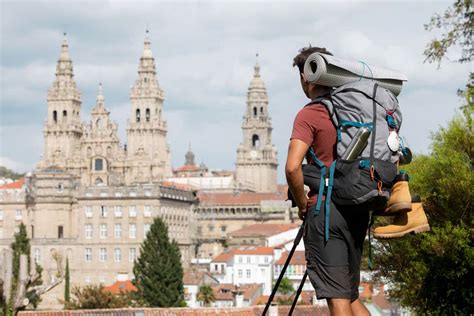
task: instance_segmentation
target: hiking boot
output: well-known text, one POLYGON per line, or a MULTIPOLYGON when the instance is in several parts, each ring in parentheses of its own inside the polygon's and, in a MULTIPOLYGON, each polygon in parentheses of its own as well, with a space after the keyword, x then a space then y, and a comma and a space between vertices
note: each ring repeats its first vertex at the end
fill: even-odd
POLYGON ((393 213, 405 212, 409 212, 412 208, 412 201, 409 189, 408 179, 409 180, 408 174, 401 173, 397 175, 394 181, 395 182, 392 187, 390 197, 387 204, 385 211, 378 215, 386 216, 389 215, 396 215, 393 213))
POLYGON ((429 231, 430 227, 419 196, 414 196, 412 202, 412 210, 408 212, 404 213, 400 213, 396 214, 392 224, 386 226, 378 227, 373 230, 373 236, 376 238, 392 238, 401 237, 411 232, 418 233, 429 231))

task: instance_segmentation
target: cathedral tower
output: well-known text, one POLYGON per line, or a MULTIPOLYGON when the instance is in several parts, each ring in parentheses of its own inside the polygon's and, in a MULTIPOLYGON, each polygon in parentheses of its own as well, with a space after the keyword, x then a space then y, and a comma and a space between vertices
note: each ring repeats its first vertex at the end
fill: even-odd
POLYGON ((244 187, 257 192, 275 192, 277 189, 277 151, 271 140, 272 131, 271 120, 268 110, 268 99, 266 89, 263 81, 260 76, 260 67, 257 62, 254 68, 254 75, 249 86, 247 96, 247 107, 242 126, 243 136, 243 141, 239 146, 237 151, 236 174, 237 181, 244 187))
POLYGON ((74 156, 74 152, 80 148, 80 141, 83 131, 80 115, 81 104, 80 93, 73 78, 73 70, 72 61, 69 54, 69 48, 65 33, 61 49, 60 57, 56 67, 55 80, 49 90, 47 99, 48 105, 48 114, 44 129, 44 151, 43 158, 38 167, 41 169, 53 166, 65 169, 67 168, 68 160, 74 156))
POLYGON ((163 115, 163 106, 164 96, 156 77, 156 70, 147 30, 147 35, 144 42, 144 49, 140 60, 137 79, 131 90, 130 98, 131 100, 131 117, 128 121, 127 133, 128 147, 127 145, 128 170, 126 177, 126 183, 141 182, 155 182, 171 176, 170 150, 166 140, 167 128, 163 115))

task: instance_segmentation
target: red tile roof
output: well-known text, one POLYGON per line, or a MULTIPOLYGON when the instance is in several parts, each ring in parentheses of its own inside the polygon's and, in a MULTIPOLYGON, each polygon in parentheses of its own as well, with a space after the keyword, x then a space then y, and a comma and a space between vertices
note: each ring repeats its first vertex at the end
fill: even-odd
POLYGON ((192 171, 196 171, 200 170, 200 167, 197 165, 184 165, 180 167, 179 167, 176 169, 174 169, 175 172, 192 171))
POLYGON ((219 282, 213 278, 208 271, 202 271, 188 270, 190 271, 185 271, 183 275, 183 284, 186 285, 200 285, 204 280, 206 276, 215 281, 215 284, 219 282))
MULTIPOLYGON (((305 252, 303 251, 295 251, 290 261, 290 264, 295 265, 306 265, 305 254, 305 252)), ((284 265, 284 264, 288 257, 289 253, 290 252, 284 252, 279 259, 275 264, 278 265, 284 265)))
POLYGON ((117 281, 113 284, 110 286, 106 287, 102 290, 110 292, 114 294, 120 294, 120 292, 136 292, 137 288, 134 286, 130 280, 125 280, 127 281, 117 281))
POLYGON ((198 196, 200 201, 200 205, 227 205, 231 206, 240 205, 259 205, 262 200, 279 200, 283 201, 287 199, 286 195, 279 192, 271 193, 259 193, 249 192, 227 193, 220 193, 200 192, 198 196))
POLYGON ((7 184, 0 185, 0 189, 21 189, 23 186, 25 182, 25 180, 26 179, 22 178, 11 183, 7 183, 7 184))
POLYGON ((274 251, 275 250, 271 247, 241 247, 234 250, 234 254, 251 255, 273 255, 274 251))
POLYGON ((269 237, 298 227, 299 225, 295 223, 288 223, 286 224, 255 224, 247 226, 235 231, 231 232, 228 236, 235 237, 269 237))
POLYGON ((198 190, 195 187, 190 185, 184 184, 169 181, 165 181, 161 183, 162 186, 174 188, 182 190, 191 191, 193 191, 198 190))
POLYGON ((229 250, 231 251, 227 251, 220 254, 213 259, 212 262, 228 262, 232 257, 233 259, 234 254, 234 250, 229 250))
POLYGON ((235 285, 222 283, 222 284, 213 285, 211 286, 213 290, 214 294, 216 300, 233 300, 233 294, 232 292, 237 290, 242 291, 245 300, 251 300, 257 292, 262 286, 261 284, 245 284, 241 285, 237 288, 235 285))

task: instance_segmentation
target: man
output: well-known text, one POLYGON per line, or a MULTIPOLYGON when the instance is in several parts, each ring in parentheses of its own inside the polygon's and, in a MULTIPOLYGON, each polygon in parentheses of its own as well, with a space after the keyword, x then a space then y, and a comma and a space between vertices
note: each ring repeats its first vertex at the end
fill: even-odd
POLYGON ((358 298, 358 288, 360 280, 360 264, 364 239, 367 231, 369 216, 368 206, 364 205, 349 208, 335 205, 331 201, 331 208, 329 225, 329 239, 325 242, 324 229, 324 207, 318 216, 313 212, 317 197, 317 190, 311 189, 306 197, 304 189, 302 169, 301 165, 305 157, 309 163, 315 164, 311 157, 307 155, 309 148, 313 148, 316 158, 329 167, 332 161, 337 158, 336 145, 337 136, 336 129, 325 106, 318 101, 322 98, 329 98, 332 88, 309 83, 305 78, 303 69, 307 57, 315 52, 333 55, 324 48, 310 47, 301 49, 299 54, 294 59, 294 64, 299 70, 301 85, 306 96, 315 102, 302 108, 296 116, 289 146, 286 167, 286 175, 288 184, 299 210, 298 214, 301 219, 305 219, 304 238, 308 274, 318 298, 327 300, 331 315, 371 315, 358 298))

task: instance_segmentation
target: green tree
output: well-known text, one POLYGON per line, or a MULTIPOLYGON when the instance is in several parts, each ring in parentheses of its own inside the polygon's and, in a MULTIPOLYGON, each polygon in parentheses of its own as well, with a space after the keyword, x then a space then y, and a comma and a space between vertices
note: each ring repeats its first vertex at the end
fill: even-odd
POLYGON ((135 276, 134 283, 138 290, 138 294, 145 304, 151 307, 175 307, 182 306, 184 293, 183 284, 183 270, 181 264, 181 258, 178 246, 175 241, 169 242, 167 227, 160 217, 154 219, 146 238, 143 242, 140 249, 140 255, 134 265, 133 271, 135 276))
POLYGON ((68 257, 66 257, 66 261, 65 276, 65 286, 64 301, 66 302, 70 302, 70 277, 69 264, 68 257))
POLYGON ((285 276, 286 277, 283 277, 279 285, 278 289, 278 293, 285 295, 289 295, 295 292, 294 288, 290 280, 285 276))
POLYGON ((428 62, 436 62, 440 65, 441 60, 446 56, 448 49, 455 45, 461 48, 461 55, 457 59, 458 62, 470 62, 474 52, 474 23, 473 0, 458 0, 442 14, 435 14, 431 19, 429 23, 425 25, 425 29, 429 31, 443 29, 444 31, 440 38, 433 39, 427 46, 424 53, 428 62))
POLYGON ((200 285, 197 295, 197 300, 201 302, 203 302, 204 306, 210 306, 211 303, 215 301, 215 298, 214 293, 210 285, 202 285, 201 287, 200 285))
POLYGON ((20 178, 24 177, 25 174, 23 173, 17 173, 3 166, 0 166, 0 177, 8 178, 9 179, 16 180, 20 178))
POLYGON ((119 308, 131 306, 134 306, 134 296, 132 292, 122 292, 119 294, 114 294, 108 291, 105 291, 103 285, 88 285, 83 287, 75 286, 73 287, 71 292, 72 296, 70 301, 64 301, 65 309, 98 309, 119 308))
MULTIPOLYGON (((473 123, 474 105, 469 97, 463 109, 463 115, 456 115, 446 128, 442 128, 432 136, 431 155, 418 155, 412 163, 405 168, 411 177, 410 190, 421 195, 432 229, 430 233, 406 236, 400 239, 382 241, 376 245, 376 252, 379 275, 389 279, 393 285, 389 295, 399 300, 403 305, 411 307, 420 314, 447 315, 470 314, 474 312, 474 303, 471 281, 474 277, 473 219, 472 210, 474 199, 474 156, 474 127, 473 123)), ((467 87, 467 95, 472 95, 472 88, 467 87)))

